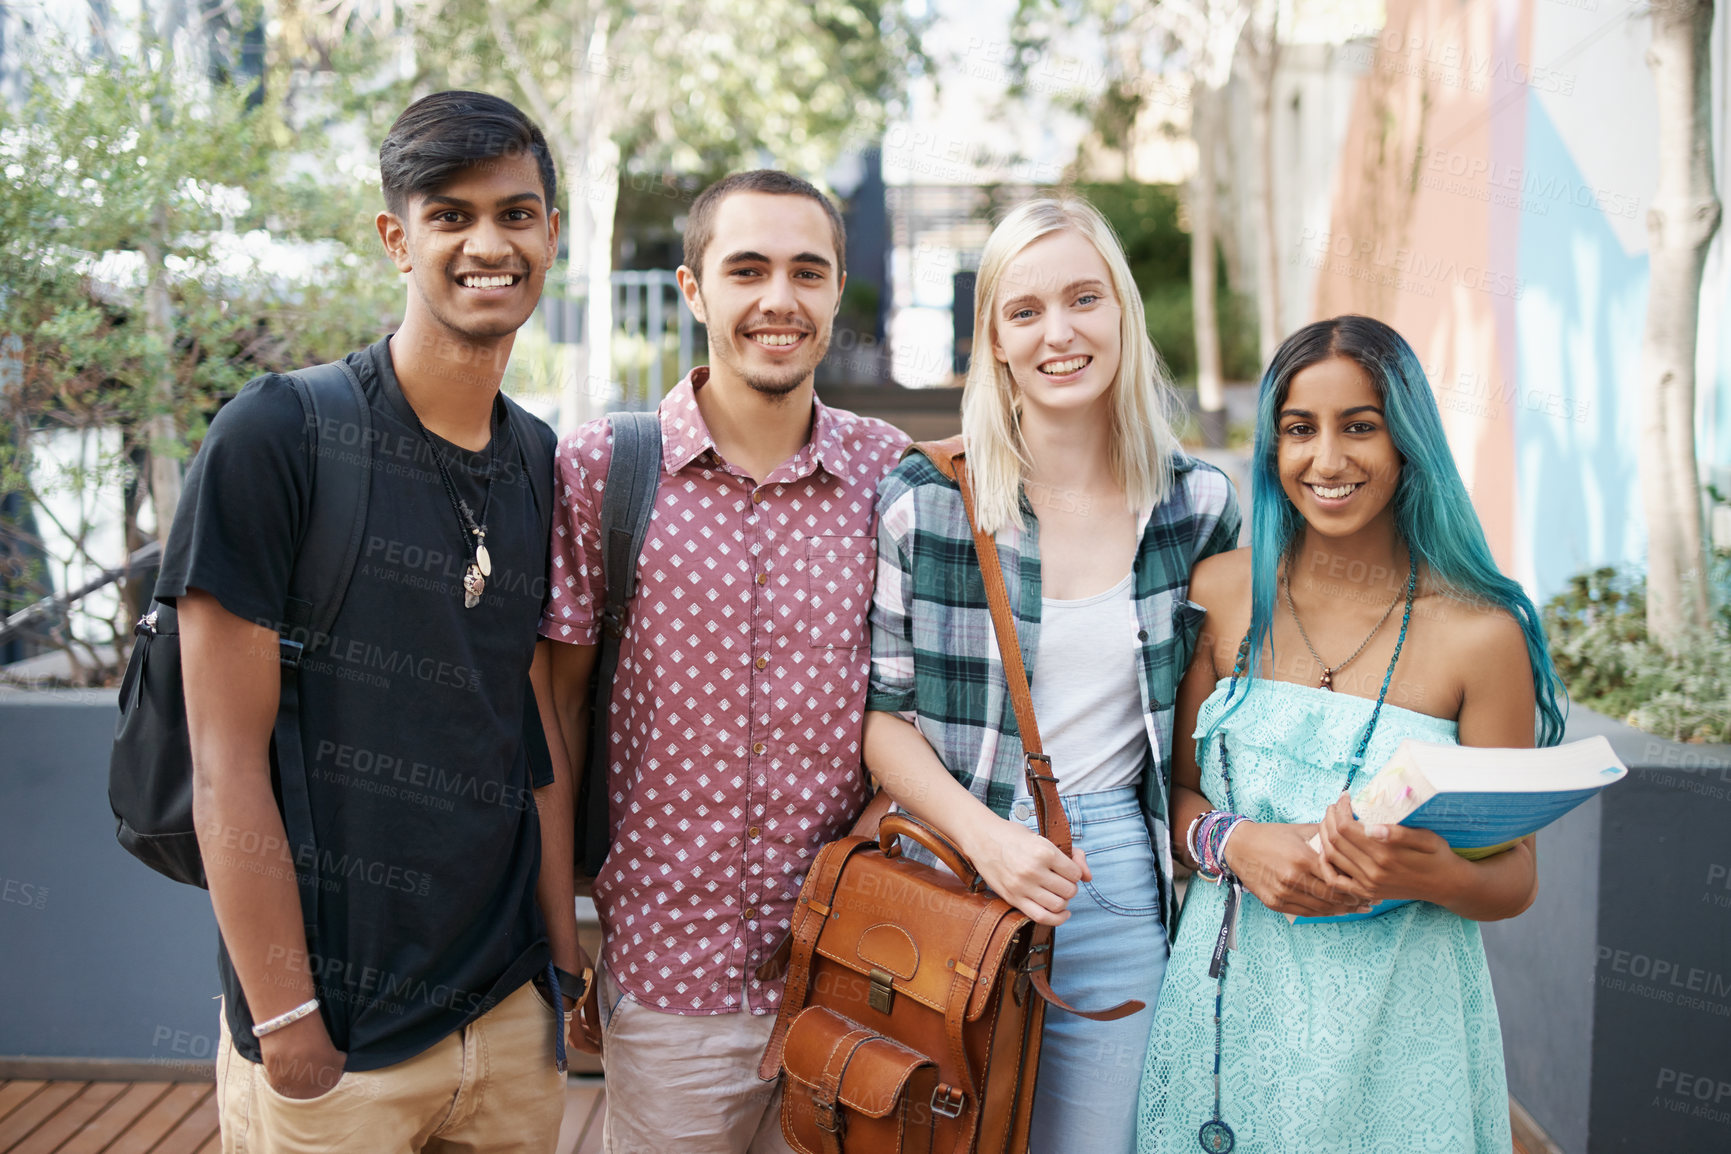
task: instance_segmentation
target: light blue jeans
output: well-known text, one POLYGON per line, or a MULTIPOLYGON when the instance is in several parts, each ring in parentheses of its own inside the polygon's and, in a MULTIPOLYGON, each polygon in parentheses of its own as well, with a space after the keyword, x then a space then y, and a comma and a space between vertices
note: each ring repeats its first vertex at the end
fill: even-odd
MULTIPOLYGON (((1127 1154, 1135 1150, 1137 1098, 1154 1010, 1168 955, 1150 835, 1133 786, 1122 789, 1063 797, 1075 844, 1083 849, 1093 876, 1070 902, 1071 917, 1055 931, 1052 983, 1055 993, 1080 1010, 1106 1009, 1133 997, 1146 1003, 1143 1011, 1112 1022, 1091 1021, 1047 1006, 1032 1126, 1031 1154, 1127 1154)), ((1010 818, 1038 830, 1031 798, 1017 798, 1010 818)))

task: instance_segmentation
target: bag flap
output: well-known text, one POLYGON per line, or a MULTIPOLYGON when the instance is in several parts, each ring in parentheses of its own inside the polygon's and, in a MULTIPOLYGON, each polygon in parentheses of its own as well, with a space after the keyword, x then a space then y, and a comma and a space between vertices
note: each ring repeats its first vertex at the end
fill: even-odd
POLYGON ((958 974, 967 982, 968 1019, 977 1019, 988 1003, 1005 951, 1027 917, 989 891, 972 891, 951 873, 903 858, 889 859, 873 849, 857 853, 848 861, 815 949, 819 955, 868 979, 875 971, 887 977, 894 991, 942 1014, 956 991, 958 974))
POLYGON ((825 1008, 813 1006, 802 1011, 789 1031, 783 1062, 789 1078, 828 1097, 827 1086, 838 1086, 835 1097, 849 1109, 873 1118, 882 1118, 895 1109, 911 1076, 923 1066, 936 1066, 928 1057, 825 1008))

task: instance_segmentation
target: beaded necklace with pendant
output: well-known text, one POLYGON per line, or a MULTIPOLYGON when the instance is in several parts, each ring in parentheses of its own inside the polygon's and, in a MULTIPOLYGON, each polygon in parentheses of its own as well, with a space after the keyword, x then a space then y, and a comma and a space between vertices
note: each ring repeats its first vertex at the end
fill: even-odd
MULTIPOLYGON (((492 564, 485 540, 487 532, 486 520, 490 510, 494 476, 494 453, 490 450, 486 462, 486 486, 479 521, 457 492, 451 475, 431 435, 410 406, 416 427, 428 449, 459 522, 468 556, 462 583, 465 608, 474 608, 479 604, 485 589, 485 579, 492 574, 492 564)), ((501 425, 496 419, 492 423, 490 445, 496 445, 501 425)))
MULTIPOLYGON (((1229 952, 1235 945, 1236 918, 1243 891, 1239 879, 1227 872, 1228 891, 1222 921, 1210 963, 1209 976, 1218 980, 1214 1005, 1213 1114, 1198 1130, 1198 1143, 1204 1154, 1231 1154, 1236 1144, 1235 1132, 1222 1118, 1221 1072, 1223 1049, 1223 1010, 1229 952)), ((1347 791, 1361 766, 1380 715, 1409 628, 1416 585, 1416 556, 1409 556, 1409 577, 1405 597, 1405 609, 1396 647, 1387 668, 1373 711, 1347 764, 1342 791, 1347 791)), ((1229 753, 1224 732, 1219 735, 1222 777, 1226 794, 1226 810, 1236 814, 1229 753)), ((1229 705, 1248 663, 1250 638, 1247 633, 1238 650, 1227 699, 1229 705)))

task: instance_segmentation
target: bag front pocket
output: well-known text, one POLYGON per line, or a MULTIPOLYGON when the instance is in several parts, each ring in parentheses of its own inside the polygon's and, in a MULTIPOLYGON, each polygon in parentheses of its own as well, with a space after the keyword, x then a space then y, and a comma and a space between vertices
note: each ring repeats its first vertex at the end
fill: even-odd
POLYGON ((783 1058, 782 1126, 785 1139, 801 1154, 868 1152, 875 1154, 924 1154, 932 1148, 934 1114, 933 1101, 938 1089, 938 1069, 930 1058, 846 1017, 819 1006, 809 1006, 798 1015, 788 1033, 783 1058))

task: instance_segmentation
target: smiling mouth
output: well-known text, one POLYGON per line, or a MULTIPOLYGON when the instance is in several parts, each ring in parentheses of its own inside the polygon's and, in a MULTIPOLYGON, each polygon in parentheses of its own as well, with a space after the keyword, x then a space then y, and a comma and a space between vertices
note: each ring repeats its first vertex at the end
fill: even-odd
POLYGON ((1090 363, 1092 358, 1085 355, 1056 361, 1049 361, 1038 366, 1038 371, 1046 375, 1055 376, 1067 376, 1079 371, 1090 363))
POLYGON ((518 274, 471 274, 461 274, 456 278, 463 287, 474 289, 493 289, 511 287, 519 283, 524 278, 518 274))
POLYGON ((792 347, 803 341, 808 334, 802 332, 794 333, 753 332, 746 334, 749 339, 766 348, 783 349, 792 347))
POLYGON ((1308 486, 1318 498, 1329 500, 1336 500, 1343 499, 1349 496, 1364 483, 1358 483, 1344 484, 1332 486, 1325 486, 1309 483, 1308 486))

